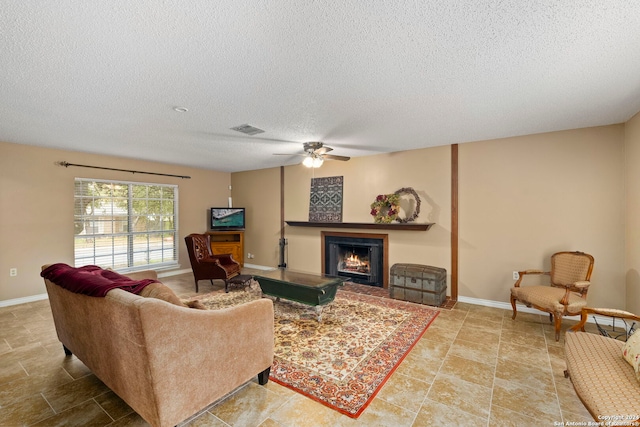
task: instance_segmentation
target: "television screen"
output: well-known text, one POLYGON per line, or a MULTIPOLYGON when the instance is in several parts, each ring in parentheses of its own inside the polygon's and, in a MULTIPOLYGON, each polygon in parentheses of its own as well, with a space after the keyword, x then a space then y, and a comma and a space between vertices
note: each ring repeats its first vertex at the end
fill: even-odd
POLYGON ((237 230, 245 228, 245 208, 210 208, 210 230, 237 230))

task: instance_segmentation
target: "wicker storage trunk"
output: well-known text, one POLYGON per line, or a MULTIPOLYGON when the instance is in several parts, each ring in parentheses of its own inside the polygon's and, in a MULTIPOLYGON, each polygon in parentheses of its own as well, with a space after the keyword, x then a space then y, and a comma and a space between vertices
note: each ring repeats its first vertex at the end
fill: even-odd
POLYGON ((395 299, 436 306, 442 305, 446 299, 446 269, 431 266, 416 264, 394 264, 390 270, 391 275, 390 286, 390 296, 395 299))

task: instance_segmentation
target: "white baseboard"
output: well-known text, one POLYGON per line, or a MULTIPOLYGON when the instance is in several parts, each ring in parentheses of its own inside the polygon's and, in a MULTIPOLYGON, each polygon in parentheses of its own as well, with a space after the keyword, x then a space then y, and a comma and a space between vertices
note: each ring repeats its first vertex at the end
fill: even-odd
MULTIPOLYGON (((468 297, 458 296, 458 302, 459 302, 490 307, 512 311, 512 307, 510 303, 468 297)), ((597 323, 600 325, 612 327, 613 325, 613 319, 605 316, 598 316, 590 315, 588 318, 587 323, 597 323)), ((517 304, 517 311, 520 312, 544 315, 548 314, 536 309, 527 307, 521 304, 517 304)), ((614 326, 621 327, 625 325, 620 321, 614 326)), ((579 319, 579 316, 572 316, 571 319, 579 319)))
POLYGON ((243 267, 248 268, 260 270, 274 270, 277 268, 275 267, 266 266, 251 264, 245 263, 243 267))
MULTIPOLYGON (((459 296, 458 298, 458 302, 468 303, 470 304, 496 308, 508 310, 512 310, 511 304, 509 303, 482 299, 469 297, 459 296)), ((538 310, 518 305, 518 311, 532 313, 538 314, 542 313, 538 310)))
POLYGON ((4 307, 22 304, 32 302, 48 299, 48 294, 44 293, 45 294, 40 294, 31 296, 12 299, 8 300, 0 301, 0 307, 4 307))
POLYGON ((158 278, 168 277, 182 274, 191 273, 192 273, 192 269, 181 269, 177 270, 173 270, 164 272, 158 272, 158 278))

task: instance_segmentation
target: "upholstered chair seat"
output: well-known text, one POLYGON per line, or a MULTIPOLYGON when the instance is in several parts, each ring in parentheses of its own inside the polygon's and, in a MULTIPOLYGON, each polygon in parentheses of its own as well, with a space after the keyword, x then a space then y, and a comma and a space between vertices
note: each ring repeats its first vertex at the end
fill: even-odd
POLYGON ((538 285, 540 286, 512 287, 512 296, 521 301, 536 301, 538 305, 549 308, 554 312, 562 312, 566 308, 569 312, 579 314, 582 307, 586 306, 587 302, 579 293, 570 292, 568 296, 568 301, 566 306, 560 303, 560 302, 567 292, 563 289, 550 287, 551 286, 538 285))

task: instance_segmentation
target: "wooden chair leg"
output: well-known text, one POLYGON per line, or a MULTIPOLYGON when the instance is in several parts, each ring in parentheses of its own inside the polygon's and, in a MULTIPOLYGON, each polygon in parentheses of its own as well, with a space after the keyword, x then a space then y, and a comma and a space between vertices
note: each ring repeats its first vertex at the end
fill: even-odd
POLYGON ((512 320, 516 318, 517 311, 516 308, 516 301, 512 294, 511 299, 511 303, 513 311, 512 320))
POLYGON ((560 330, 561 330, 562 315, 554 314, 553 315, 554 319, 555 339, 556 342, 559 341, 560 330))

